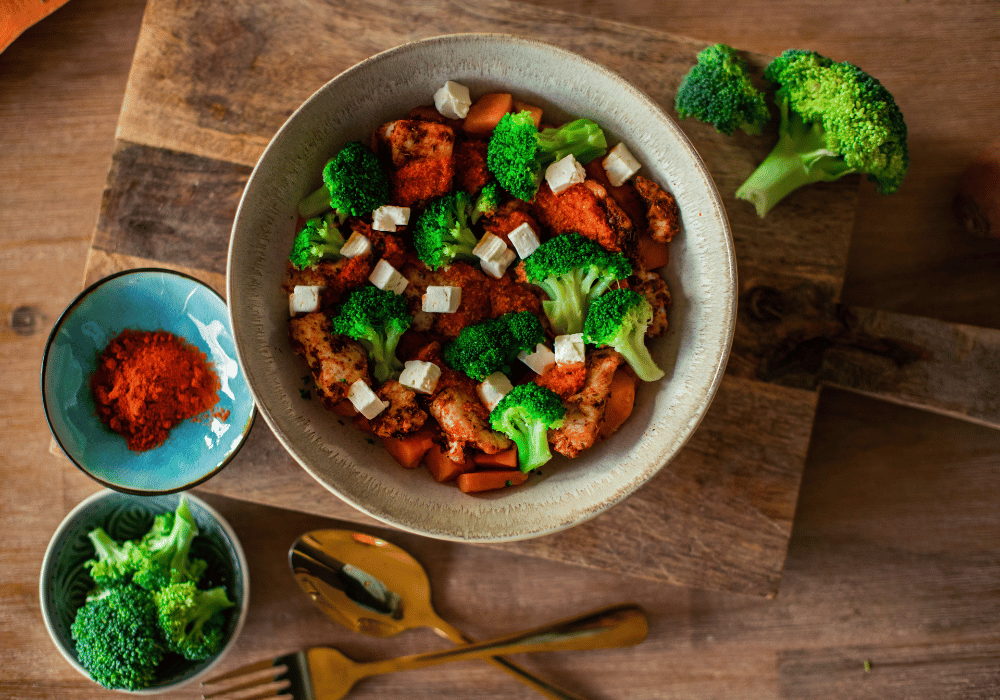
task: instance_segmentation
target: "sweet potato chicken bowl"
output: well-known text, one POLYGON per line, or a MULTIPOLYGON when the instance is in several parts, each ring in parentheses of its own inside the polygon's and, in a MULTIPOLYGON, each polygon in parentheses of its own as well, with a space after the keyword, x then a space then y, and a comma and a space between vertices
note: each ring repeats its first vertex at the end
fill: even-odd
MULTIPOLYGON (((445 539, 498 540, 524 538, 569 527, 620 500, 663 466, 694 428, 713 395, 731 338, 735 277, 728 229, 709 181, 692 150, 680 149, 696 166, 678 169, 708 189, 708 209, 694 196, 692 212, 675 193, 692 186, 645 162, 648 135, 614 132, 589 105, 555 104, 516 76, 507 84, 425 65, 413 97, 398 96, 348 129, 319 106, 325 90, 348 96, 356 76, 411 53, 445 55, 497 37, 466 35, 408 45, 360 64, 316 94, 290 121, 268 149, 280 151, 298 121, 310 121, 311 169, 289 202, 272 201, 266 254, 251 268, 242 267, 237 246, 247 246, 249 201, 262 195, 254 178, 269 179, 266 154, 250 180, 234 229, 228 284, 238 347, 263 415, 285 446, 318 480, 350 503, 391 524, 445 539), (682 267, 705 247, 703 228, 719 249, 700 263, 717 277, 687 275, 682 267), (249 286, 265 303, 255 308, 242 293, 249 286), (241 341, 241 327, 259 335, 252 345, 241 341), (266 327, 268 352, 261 353, 260 330, 266 327), (242 321, 266 308, 266 321, 242 321), (698 371, 678 375, 691 363, 698 371)), ((533 41, 525 44, 548 57, 580 63, 606 82, 620 80, 578 57, 533 41)), ((648 110, 640 95, 623 96, 648 110)))

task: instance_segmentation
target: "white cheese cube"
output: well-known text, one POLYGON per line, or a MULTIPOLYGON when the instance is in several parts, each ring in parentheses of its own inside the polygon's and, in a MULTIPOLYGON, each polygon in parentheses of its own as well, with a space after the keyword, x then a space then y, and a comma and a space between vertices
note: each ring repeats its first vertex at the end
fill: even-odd
POLYGON ((369 281, 377 287, 384 290, 391 291, 396 294, 401 294, 407 285, 409 280, 384 259, 380 259, 369 276, 369 281))
POLYGON ((542 375, 548 366, 555 362, 555 355, 548 347, 543 344, 539 343, 536 347, 535 351, 530 353, 523 351, 518 354, 519 359, 537 374, 542 375))
POLYGON ((585 361, 585 345, 583 339, 582 333, 559 335, 554 340, 554 355, 556 364, 571 364, 585 361))
POLYGON ((422 298, 422 310, 431 313, 455 313, 458 309, 461 302, 461 287, 453 286, 441 286, 429 285, 426 291, 422 298))
POLYGON ((464 119, 467 114, 472 103, 469 90, 466 86, 449 80, 434 93, 434 104, 439 113, 446 118, 455 119, 464 119))
POLYGON ((506 247, 499 260, 481 260, 480 267, 487 274, 498 279, 502 277, 511 263, 517 258, 516 253, 506 247))
POLYGON ((508 237, 520 258, 525 259, 539 246, 540 242, 538 236, 531 226, 527 222, 523 222, 508 234, 508 237))
POLYGON ((305 285, 296 285, 289 297, 289 311, 291 316, 310 313, 318 311, 320 307, 320 296, 322 291, 325 287, 321 286, 305 285))
POLYGON ((387 405, 378 397, 364 381, 359 379, 350 386, 348 392, 347 397, 358 411, 367 418, 371 419, 378 415, 387 405))
POLYGON ((573 185, 584 181, 586 174, 584 167, 570 154, 548 166, 545 173, 545 178, 552 192, 558 195, 573 185))
POLYGON ((613 186, 620 186, 635 174, 642 167, 623 142, 619 143, 609 151, 603 160, 602 164, 607 174, 609 180, 613 186))
POLYGON ((473 249, 473 254, 481 260, 485 262, 498 261, 503 257, 508 250, 505 242, 499 237, 491 233, 486 232, 473 249))
POLYGON ((372 214, 373 221, 372 226, 374 230, 390 232, 395 232, 397 227, 407 225, 410 214, 410 208, 388 205, 384 205, 375 210, 372 214))
POLYGON ((431 362, 419 361, 407 361, 398 380, 401 384, 419 393, 430 394, 435 389, 441 374, 441 370, 439 366, 431 362))
POLYGON ((486 377, 478 386, 477 389, 480 399, 490 412, 504 396, 513 389, 512 384, 507 376, 501 372, 496 372, 486 377))
POLYGON ((340 254, 345 257, 351 258, 368 253, 372 249, 370 241, 367 236, 357 231, 354 231, 341 249, 340 254))

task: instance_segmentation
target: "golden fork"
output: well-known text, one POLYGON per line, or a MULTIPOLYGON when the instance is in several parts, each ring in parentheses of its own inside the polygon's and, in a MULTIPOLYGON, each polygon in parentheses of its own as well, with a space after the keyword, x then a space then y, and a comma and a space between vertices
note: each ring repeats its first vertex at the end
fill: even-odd
POLYGON ((416 669, 452 661, 489 658, 500 655, 531 652, 566 650, 583 650, 630 646, 637 644, 646 638, 648 622, 642 609, 632 604, 620 604, 527 631, 491 640, 428 653, 365 663, 355 662, 331 647, 315 647, 248 665, 204 682, 203 686, 228 685, 218 690, 211 689, 202 696, 219 700, 238 697, 243 700, 284 697, 294 700, 341 700, 361 678, 397 671, 416 669), (257 688, 257 694, 248 696, 241 693, 257 688))

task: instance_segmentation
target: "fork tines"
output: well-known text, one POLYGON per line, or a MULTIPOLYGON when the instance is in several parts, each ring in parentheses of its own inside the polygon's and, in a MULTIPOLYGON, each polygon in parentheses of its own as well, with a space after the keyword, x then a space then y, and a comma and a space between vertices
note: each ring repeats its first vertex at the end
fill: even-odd
POLYGON ((204 681, 201 686, 221 686, 217 688, 207 688, 202 697, 206 699, 227 700, 261 700, 267 698, 288 698, 292 700, 311 700, 307 661, 303 650, 271 659, 250 664, 204 681))

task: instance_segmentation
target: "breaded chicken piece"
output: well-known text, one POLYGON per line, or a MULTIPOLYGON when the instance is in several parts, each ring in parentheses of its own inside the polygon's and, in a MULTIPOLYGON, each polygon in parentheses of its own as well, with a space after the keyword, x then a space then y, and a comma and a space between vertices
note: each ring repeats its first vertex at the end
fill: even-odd
POLYGON ((680 215, 679 208, 673 195, 663 189, 655 182, 647 178, 637 175, 634 180, 635 189, 645 204, 650 237, 659 242, 669 242, 680 231, 680 215))
POLYGON ((668 313, 671 303, 671 296, 666 282, 660 275, 653 271, 637 270, 630 279, 630 288, 644 295, 652 307, 653 311, 653 318, 647 327, 646 338, 652 338, 659 337, 665 333, 668 327, 668 313))
POLYGON ((381 126, 376 133, 377 151, 386 156, 391 163, 392 200, 395 205, 410 207, 418 206, 437 196, 443 195, 451 189, 454 175, 453 151, 455 142, 455 132, 449 125, 413 119, 399 119, 381 126))
POLYGON ((568 457, 574 457, 592 446, 597 442, 614 374, 624 360, 617 352, 609 348, 600 348, 588 353, 586 360, 586 376, 582 389, 563 401, 566 411, 563 425, 557 429, 550 430, 548 434, 549 441, 555 451, 568 457))
POLYGON ((550 364, 541 375, 534 375, 532 379, 536 384, 548 388, 565 400, 581 391, 584 385, 587 375, 585 362, 576 362, 572 363, 560 364, 554 363, 550 364))
POLYGON ((550 229, 554 235, 575 231, 597 242, 611 252, 621 252, 631 259, 635 257, 636 239, 635 230, 626 214, 601 185, 592 179, 588 179, 567 189, 558 195, 553 194, 547 183, 542 183, 532 203, 532 210, 541 225, 550 229))
POLYGON ((463 262, 454 262, 447 267, 432 273, 435 285, 444 286, 456 286, 462 289, 460 305, 454 313, 434 313, 432 331, 447 338, 456 338, 464 327, 483 321, 491 317, 492 309, 490 294, 491 286, 489 277, 479 269, 463 262))
POLYGON ((519 284, 515 278, 518 268, 513 269, 499 279, 489 278, 489 295, 492 308, 492 317, 496 318, 507 313, 526 311, 534 313, 541 321, 544 317, 540 296, 541 292, 540 288, 519 284))
POLYGON ((346 399, 349 386, 359 379, 370 385, 371 381, 368 369, 368 353, 360 343, 344 336, 332 334, 330 318, 325 314, 317 312, 289 319, 289 335, 292 348, 308 365, 322 402, 328 409, 338 409, 337 405, 346 399))
POLYGON ((512 199, 502 204, 494 213, 484 216, 482 223, 484 230, 489 232, 501 238, 508 246, 512 246, 508 234, 522 224, 527 223, 536 233, 540 231, 538 222, 529 210, 528 204, 518 199, 512 199))
POLYGON ((471 195, 476 195, 492 177, 487 166, 487 153, 488 141, 484 139, 465 139, 457 142, 453 151, 454 155, 455 181, 456 186, 471 195))
POLYGON ((453 461, 464 462, 467 447, 476 449, 487 454, 494 454, 510 447, 512 443, 506 436, 490 428, 488 411, 479 399, 473 381, 462 382, 451 376, 451 381, 443 382, 445 386, 436 390, 429 407, 430 414, 439 424, 447 439, 445 454, 453 461))
POLYGON ((395 380, 388 380, 380 386, 375 393, 388 406, 370 421, 371 428, 376 435, 383 437, 400 438, 412 433, 422 427, 428 419, 428 413, 421 408, 417 400, 416 393, 395 380))

